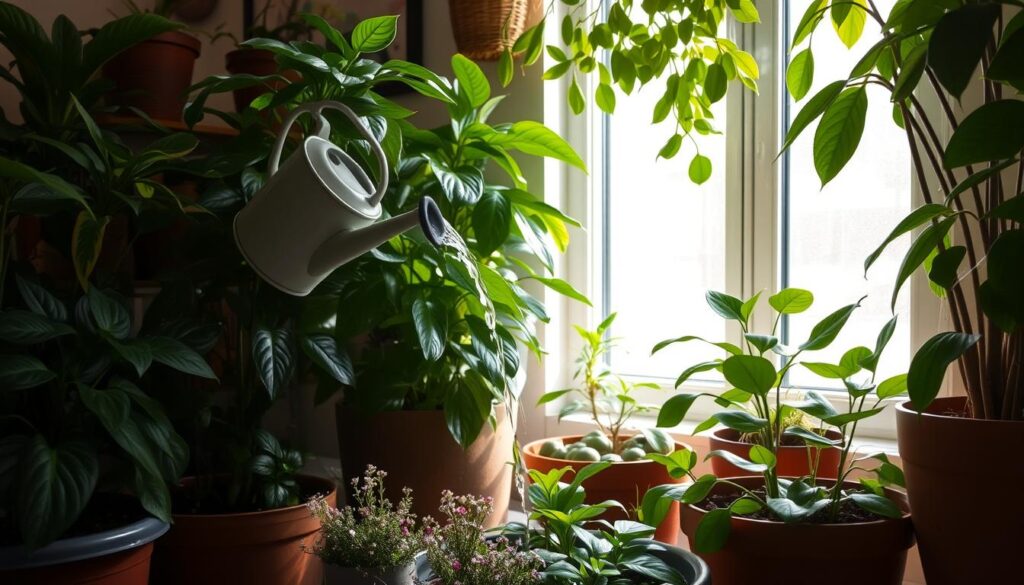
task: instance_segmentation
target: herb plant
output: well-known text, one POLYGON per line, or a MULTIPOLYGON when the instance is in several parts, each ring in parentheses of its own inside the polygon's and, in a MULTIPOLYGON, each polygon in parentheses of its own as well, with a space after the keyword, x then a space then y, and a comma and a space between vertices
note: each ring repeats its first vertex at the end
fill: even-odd
POLYGON ((499 63, 503 83, 509 83, 514 75, 512 53, 524 53, 524 65, 534 64, 541 56, 545 29, 557 4, 563 4, 565 12, 559 25, 561 45, 547 45, 547 53, 553 65, 543 73, 546 80, 571 75, 567 96, 568 104, 575 114, 583 113, 587 101, 578 78, 598 72, 593 101, 605 113, 614 113, 618 94, 628 96, 654 81, 664 82, 666 88, 652 111, 652 124, 668 121, 672 133, 658 155, 669 160, 677 155, 686 139, 692 141, 697 150, 689 165, 689 176, 694 183, 704 183, 712 173, 711 159, 699 153, 699 142, 693 137, 718 133, 714 125, 713 105, 724 98, 730 81, 737 81, 756 93, 759 68, 753 57, 719 32, 727 15, 742 23, 756 23, 761 20, 753 0, 616 0, 592 9, 590 4, 576 0, 551 0, 546 17, 519 38, 512 50, 506 52, 499 63))
MULTIPOLYGON (((710 474, 698 477, 692 471, 697 462, 695 453, 683 450, 659 459, 674 477, 690 476, 691 484, 659 486, 646 494, 640 510, 643 521, 658 524, 668 510, 659 500, 672 499, 691 505, 702 501, 716 484, 726 484, 740 491, 735 501, 727 508, 718 508, 705 515, 697 531, 695 547, 702 552, 712 552, 724 545, 729 533, 729 517, 766 511, 770 518, 785 522, 809 521, 836 522, 843 506, 854 505, 878 517, 899 518, 903 512, 885 494, 885 485, 903 485, 903 473, 881 453, 850 460, 853 440, 860 421, 878 414, 884 409, 883 401, 905 393, 907 376, 902 374, 876 381, 877 365, 897 323, 895 317, 882 327, 874 348, 855 347, 844 353, 838 364, 803 361, 799 358, 832 345, 860 302, 837 309, 814 326, 808 339, 796 347, 782 345, 776 333, 782 317, 806 311, 813 303, 812 292, 788 287, 767 300, 777 314, 769 334, 759 334, 749 330, 750 318, 760 298, 760 292, 745 301, 719 292, 709 291, 706 298, 712 310, 727 320, 738 322, 744 338, 740 346, 726 342, 712 343, 726 353, 725 357, 698 364, 686 369, 676 383, 681 384, 696 372, 718 370, 731 388, 720 394, 682 392, 667 401, 660 412, 658 426, 670 427, 679 424, 693 403, 704 395, 725 408, 697 426, 695 434, 720 424, 742 433, 756 434, 760 438, 751 445, 748 457, 741 457, 726 451, 712 451, 707 457, 720 457, 742 470, 764 476, 763 491, 748 489, 726 478, 717 478, 710 474), (839 478, 833 483, 820 483, 816 477, 782 478, 774 470, 780 447, 787 438, 797 439, 811 448, 840 447, 839 478), (787 372, 799 365, 824 378, 841 380, 846 390, 847 409, 839 413, 820 392, 806 391, 801 402, 783 402, 782 395, 787 372), (782 426, 792 411, 800 411, 839 432, 843 438, 834 440, 801 426, 782 426), (863 478, 857 490, 843 484, 849 475, 874 459, 877 479, 863 478), (773 361, 775 355, 780 362, 778 369, 773 361)), ((674 343, 696 342, 711 343, 696 336, 685 336, 657 343, 654 353, 674 343)))
POLYGON ((865 261, 866 272, 892 241, 921 227, 903 260, 893 289, 893 303, 909 276, 923 268, 934 291, 947 302, 955 331, 940 333, 924 343, 913 359, 908 372, 909 395, 914 408, 922 410, 936 397, 948 366, 955 361, 969 399, 968 414, 980 418, 1024 421, 1024 293, 1018 273, 1024 259, 1024 200, 1022 195, 1024 134, 1007 130, 1024 125, 1024 103, 1012 98, 1022 87, 1024 63, 1017 48, 1024 40, 1024 14, 1017 3, 900 1, 884 16, 872 1, 812 1, 794 33, 791 64, 787 76, 790 93, 798 100, 804 98, 813 76, 813 33, 824 19, 846 24, 835 27, 841 40, 851 48, 861 35, 867 20, 879 24, 883 38, 866 50, 849 76, 829 84, 805 102, 785 138, 786 148, 816 119, 822 118, 814 137, 814 165, 824 185, 833 179, 853 156, 862 135, 870 85, 883 88, 891 100, 894 122, 906 132, 915 174, 925 202, 901 221, 865 261), (917 94, 927 86, 937 96, 939 112, 924 108, 917 94), (979 107, 963 106, 974 102, 961 99, 971 85, 979 87, 979 107), (942 140, 937 129, 944 124, 954 129, 947 142, 942 140), (957 114, 957 101, 964 113, 957 114))
POLYGON ((315 554, 328 564, 364 570, 402 566, 412 562, 417 553, 423 549, 423 536, 416 524, 416 516, 411 513, 412 493, 408 488, 403 489, 403 496, 396 508, 387 498, 384 491, 387 473, 372 466, 367 467, 362 477, 352 478, 353 494, 356 505, 339 509, 333 507, 320 495, 306 504, 321 525, 320 533, 313 547, 307 551, 315 554))

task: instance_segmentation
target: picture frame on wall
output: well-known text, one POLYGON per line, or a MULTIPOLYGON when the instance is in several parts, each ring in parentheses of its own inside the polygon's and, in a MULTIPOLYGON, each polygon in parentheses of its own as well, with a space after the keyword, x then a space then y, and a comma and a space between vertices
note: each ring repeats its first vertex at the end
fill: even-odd
MULTIPOLYGON (((298 20, 298 15, 304 12, 319 14, 348 37, 357 23, 368 18, 387 15, 399 15, 395 41, 386 50, 363 56, 382 63, 394 58, 423 65, 423 18, 424 0, 243 0, 243 22, 247 37, 252 30, 272 30, 291 21, 298 20)), ((396 95, 412 91, 406 85, 398 83, 388 83, 378 87, 379 94, 396 95)), ((315 42, 325 42, 317 32, 311 39, 315 42)))

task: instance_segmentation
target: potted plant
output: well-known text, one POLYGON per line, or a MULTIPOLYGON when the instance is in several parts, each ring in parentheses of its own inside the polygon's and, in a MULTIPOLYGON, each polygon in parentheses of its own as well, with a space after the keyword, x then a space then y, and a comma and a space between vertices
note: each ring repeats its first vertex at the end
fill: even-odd
POLYGON ((872 3, 823 2, 809 8, 795 36, 793 50, 812 55, 811 34, 825 15, 849 12, 880 23, 885 38, 865 53, 850 77, 833 82, 805 102, 786 138, 787 147, 814 119, 822 118, 814 145, 839 139, 850 147, 815 157, 823 183, 833 179, 855 152, 868 101, 866 86, 881 87, 894 105, 894 120, 906 133, 923 204, 901 221, 864 263, 867 270, 892 240, 920 228, 903 261, 894 286, 894 298, 913 273, 923 268, 931 287, 945 297, 954 329, 927 340, 913 358, 908 373, 909 402, 897 407, 898 438, 926 577, 931 584, 997 581, 1016 571, 1015 527, 1024 523, 1024 512, 1009 510, 1004 514, 948 514, 962 502, 988 497, 992 485, 1019 485, 1024 479, 1024 468, 1006 463, 996 445, 1019 444, 1024 438, 1024 338, 1019 269, 1024 248, 1020 187, 1024 140, 1016 130, 1024 118, 1024 106, 1013 98, 1024 75, 1024 63, 1013 50, 1023 40, 1021 11, 995 3, 932 3, 918 11, 901 2, 886 16, 872 3), (957 363, 956 397, 937 398, 947 367, 957 363), (925 107, 918 91, 936 95, 938 107, 925 107), (820 129, 841 117, 848 122, 827 132, 820 129), (984 482, 967 477, 983 469, 984 482), (948 141, 941 130, 950 128, 948 141))
MULTIPOLYGON (((638 495, 657 485, 682 481, 681 477, 674 479, 656 459, 670 455, 678 449, 693 449, 675 441, 661 429, 649 428, 633 435, 626 435, 625 428, 634 415, 656 410, 637 401, 631 394, 635 388, 659 388, 653 383, 631 383, 614 374, 607 366, 606 357, 617 340, 606 336, 616 316, 614 312, 592 331, 577 326, 576 330, 584 342, 574 379, 579 385, 571 388, 545 393, 539 400, 540 405, 561 399, 572 398, 560 410, 559 419, 577 412, 586 412, 598 429, 584 436, 575 435, 535 441, 521 448, 526 469, 544 473, 567 466, 577 473, 590 463, 599 459, 613 463, 606 472, 588 479, 584 485, 590 505, 613 499, 634 508, 639 504, 638 495)), ((675 544, 679 534, 678 505, 658 527, 656 538, 669 544, 675 544)), ((615 517, 618 510, 613 509, 608 516, 615 517)))
MULTIPOLYGON (((830 347, 860 302, 835 310, 813 327, 808 339, 797 346, 782 345, 775 333, 757 334, 748 327, 761 293, 745 301, 713 290, 706 297, 715 313, 738 324, 743 333, 743 344, 715 343, 726 355, 700 368, 719 370, 732 388, 722 394, 682 393, 671 398, 662 408, 659 424, 675 426, 699 397, 706 396, 727 407, 696 427, 696 433, 719 424, 740 432, 760 434, 743 457, 725 450, 711 451, 706 458, 723 458, 746 473, 744 477, 696 476, 693 470, 697 460, 693 453, 681 452, 666 462, 672 474, 690 477, 689 484, 660 486, 648 492, 641 508, 643 521, 654 523, 667 511, 666 500, 682 502, 682 526, 693 550, 708 562, 716 585, 758 582, 819 583, 824 573, 838 583, 901 584, 907 551, 914 542, 909 510, 904 495, 887 488, 903 486, 903 473, 881 453, 851 459, 852 442, 859 422, 884 410, 883 402, 906 392, 906 375, 876 380, 877 366, 896 324, 895 317, 882 328, 874 348, 857 347, 845 353, 842 362, 828 369, 843 373, 845 412, 838 411, 827 397, 815 391, 806 391, 801 402, 783 402, 782 386, 790 369, 799 366, 814 372, 823 369, 819 362, 801 362, 801 356, 830 347), (778 470, 779 454, 787 434, 811 446, 840 447, 839 476, 835 480, 815 476, 783 477, 778 470), (841 433, 838 440, 800 426, 782 427, 791 410, 798 410, 841 433), (862 477, 858 483, 848 479, 854 471, 873 471, 876 477, 862 477), (768 356, 778 355, 778 369, 768 356)), ((787 289, 769 297, 769 305, 780 315, 804 312, 814 300, 807 290, 787 289)), ((665 343, 704 341, 687 335, 665 343)))
POLYGON ((415 571, 414 559, 423 547, 422 531, 416 524, 416 516, 411 513, 412 493, 407 487, 403 491, 403 496, 396 508, 385 494, 384 483, 387 473, 370 465, 361 478, 352 478, 354 504, 338 510, 322 498, 315 498, 307 504, 312 514, 320 523, 321 529, 312 547, 306 551, 317 556, 325 563, 325 574, 327 585, 412 585, 415 571))
MULTIPOLYGON (((137 108, 153 119, 180 122, 186 101, 187 91, 192 82, 194 65, 201 52, 202 43, 199 39, 183 31, 184 25, 177 25, 172 29, 148 38, 126 50, 104 65, 103 74, 114 86, 108 98, 110 104, 120 108, 137 108)), ((171 16, 177 0, 156 0, 151 10, 143 10, 132 0, 124 0, 126 7, 135 15, 150 14, 165 18, 171 16)))

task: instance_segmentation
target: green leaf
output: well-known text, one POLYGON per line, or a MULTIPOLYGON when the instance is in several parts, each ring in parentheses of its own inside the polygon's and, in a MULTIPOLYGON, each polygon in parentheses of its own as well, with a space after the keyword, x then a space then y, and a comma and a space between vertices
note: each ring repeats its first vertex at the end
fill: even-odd
POLYGON ((796 288, 785 288, 769 298, 769 305, 780 314, 797 314, 806 311, 813 304, 814 298, 813 294, 809 291, 796 288))
POLYGON ((661 341, 652 348, 651 356, 664 348, 677 343, 682 343, 692 341, 700 341, 720 348, 733 355, 742 355, 743 351, 738 347, 733 344, 726 342, 711 342, 698 336, 684 336, 661 341))
POLYGON ((481 170, 469 164, 452 169, 442 164, 436 164, 432 162, 431 167, 447 198, 453 202, 469 205, 475 204, 482 195, 484 187, 484 179, 481 170))
POLYGON ((682 372, 677 378, 673 388, 677 388, 687 381, 692 376, 695 374, 708 371, 715 369, 720 368, 722 363, 721 360, 710 360, 712 361, 703 362, 693 365, 682 372))
POLYGON ((658 158, 669 159, 673 158, 678 152, 682 144, 683 136, 679 134, 673 134, 666 143, 659 151, 658 158))
MULTIPOLYGON (((1024 33, 1024 28, 1018 28, 1011 32, 1008 25, 1002 35, 1001 43, 986 72, 986 78, 994 80, 1008 82, 1019 89, 1024 78, 1024 33)), ((1018 18, 1018 22, 1024 22, 1024 19, 1018 18)))
POLYGON ((829 401, 820 393, 816 391, 806 391, 805 396, 806 400, 802 402, 790 404, 791 407, 806 413, 815 418, 823 420, 838 414, 829 401))
POLYGON ((1015 157, 1024 147, 1024 103, 1015 99, 1007 99, 984 104, 969 114, 954 132, 947 145, 943 157, 943 163, 946 168, 951 169, 967 165, 999 160, 1015 157))
POLYGON ((445 402, 444 411, 446 422, 450 433, 464 449, 468 449, 477 438, 491 411, 491 401, 492 395, 488 388, 485 380, 475 371, 469 370, 456 382, 454 392, 450 392, 449 397, 445 402))
POLYGON ((842 445, 842 440, 838 439, 834 440, 802 427, 794 426, 785 428, 784 435, 797 437, 804 441, 806 444, 817 447, 830 447, 842 445))
POLYGON ((729 428, 745 433, 759 432, 768 424, 767 420, 755 416, 745 411, 725 411, 711 415, 717 422, 729 428))
POLYGON ((825 423, 838 427, 842 427, 850 423, 871 417, 883 411, 884 407, 877 408, 840 414, 822 419, 825 423))
POLYGON ((838 80, 824 87, 807 102, 789 125, 785 140, 780 152, 784 152, 806 128, 812 122, 822 115, 826 110, 844 91, 846 80, 838 80))
POLYGON ((928 44, 923 43, 914 47, 904 60, 892 93, 892 101, 899 103, 911 96, 920 81, 927 66, 928 44))
POLYGON ((512 53, 510 49, 507 49, 500 55, 498 68, 499 72, 499 80, 503 88, 504 87, 508 87, 512 81, 514 76, 514 61, 512 53))
POLYGON ((969 335, 957 332, 947 332, 935 335, 923 344, 912 359, 907 376, 907 389, 914 408, 922 412, 937 396, 948 366, 975 345, 980 338, 980 335, 969 335))
POLYGON ((55 321, 64 322, 68 321, 68 312, 66 306, 55 296, 43 286, 34 281, 24 278, 20 275, 15 275, 16 283, 21 297, 30 310, 38 315, 46 317, 55 321))
POLYGON ((880 399, 886 399, 901 395, 907 391, 907 374, 900 374, 886 379, 879 384, 876 391, 877 395, 880 399))
POLYGON ((823 186, 833 179, 848 162, 857 148, 863 133, 868 103, 867 93, 863 86, 849 88, 844 91, 827 107, 815 132, 813 154, 815 168, 823 186))
POLYGON ((614 113, 616 105, 616 99, 615 92, 608 83, 600 83, 595 93, 595 102, 602 111, 610 114, 614 113))
POLYGON ((300 340, 300 345, 304 353, 325 372, 338 383, 351 386, 355 386, 355 378, 351 361, 348 354, 343 348, 339 348, 336 340, 331 335, 304 335, 300 340))
POLYGON ((749 458, 751 462, 765 466, 767 469, 771 469, 775 467, 777 462, 776 457, 769 449, 761 445, 756 444, 751 446, 749 453, 749 458))
POLYGON ((591 301, 584 295, 571 286, 567 281, 555 278, 547 278, 532 274, 529 278, 540 282, 549 288, 560 294, 578 301, 592 307, 591 301))
POLYGON ((966 254, 966 248, 963 246, 953 246, 939 252, 932 261, 932 265, 928 275, 930 280, 936 284, 946 289, 951 289, 957 279, 957 275, 958 269, 966 254))
POLYGON ((913 211, 901 221, 890 233, 878 248, 875 249, 866 259, 864 265, 865 275, 870 267, 877 259, 888 245, 890 243, 900 236, 930 221, 936 217, 949 215, 953 212, 947 206, 936 204, 926 204, 913 211))
POLYGON ((554 401, 569 393, 575 391, 571 387, 570 389, 566 389, 548 392, 542 395, 542 397, 538 400, 537 405, 538 406, 554 401))
POLYGON ((731 0, 727 3, 730 10, 737 21, 743 23, 760 23, 760 18, 757 8, 752 0, 731 0))
POLYGON ((988 44, 993 38, 993 27, 1000 13, 1000 6, 996 4, 970 4, 947 13, 936 24, 929 41, 929 57, 928 62, 942 86, 958 100, 973 78, 974 74, 988 44))
POLYGON ((116 339, 126 339, 131 333, 131 317, 128 309, 117 300, 100 291, 97 287, 93 287, 88 290, 87 295, 90 313, 97 328, 116 339))
POLYGON ((370 18, 358 23, 352 31, 351 40, 351 45, 354 50, 363 53, 375 53, 386 49, 396 38, 398 16, 389 15, 370 18))
POLYGON ((953 188, 946 197, 945 202, 947 206, 957 199, 963 192, 974 187, 987 180, 992 176, 999 173, 1004 169, 1018 162, 1019 159, 1011 158, 984 168, 972 174, 967 177, 953 188))
POLYGON ((862 508, 877 515, 888 518, 900 518, 902 513, 898 506, 888 498, 874 494, 860 493, 854 493, 849 496, 852 501, 862 508))
POLYGON ((796 47, 813 32, 818 24, 823 18, 826 11, 822 9, 827 0, 813 0, 807 7, 794 31, 794 35, 791 47, 796 47))
POLYGON ((69 441, 51 446, 43 435, 37 434, 28 441, 22 452, 16 496, 14 503, 21 535, 26 545, 31 548, 37 548, 52 542, 68 530, 81 513, 91 497, 98 478, 98 463, 94 445, 84 441, 69 441))
POLYGON ((258 327, 253 335, 252 346, 253 358, 259 377, 271 400, 275 399, 283 392, 290 381, 294 367, 294 359, 292 347, 291 332, 287 329, 270 329, 262 327, 258 327))
POLYGON ((570 107, 574 114, 579 115, 586 109, 586 100, 575 76, 574 75, 568 89, 567 98, 570 107))
POLYGON ((451 60, 451 65, 454 73, 459 82, 459 87, 466 95, 472 107, 477 108, 481 106, 490 98, 491 90, 489 81, 477 64, 463 55, 456 53, 451 60))
POLYGON ((744 334, 744 338, 760 352, 763 353, 767 352, 778 345, 779 341, 777 337, 757 334, 744 334))
POLYGON ((851 0, 847 2, 833 2, 831 10, 831 15, 834 28, 839 38, 847 48, 851 48, 855 45, 862 35, 867 16, 867 7, 866 0, 851 0))
POLYGON ((412 315, 422 352, 425 358, 430 361, 437 361, 442 357, 447 339, 447 316, 442 305, 432 299, 420 297, 415 299, 412 304, 412 315))
MULTIPOLYGON (((153 356, 153 360, 183 373, 208 379, 217 379, 213 371, 203 358, 195 351, 180 341, 169 337, 155 336, 146 339, 146 343, 150 348, 153 356)), ((262 369, 262 364, 257 356, 257 367, 262 369)), ((258 330, 255 337, 260 338, 262 330, 258 330)), ((265 380, 264 374, 261 370, 260 375, 265 380)), ((254 351, 256 348, 256 339, 254 339, 254 351)))
POLYGON ((134 340, 126 340, 123 344, 108 338, 108 341, 115 350, 123 359, 131 364, 135 369, 140 379, 149 368, 153 360, 152 350, 148 343, 144 341, 134 340))
POLYGON ((944 240, 956 219, 955 215, 928 226, 911 245, 899 268, 891 300, 891 305, 894 311, 899 292, 906 281, 912 274, 944 240))
POLYGON ((839 365, 817 362, 802 362, 801 365, 817 375, 829 379, 841 379, 845 378, 851 374, 847 369, 839 365))
POLYGON ((43 343, 57 337, 74 334, 75 330, 67 325, 50 319, 32 312, 14 309, 0 312, 0 341, 21 345, 30 345, 43 343))
POLYGON ((708 291, 705 296, 707 302, 714 312, 726 319, 745 322, 743 315, 743 302, 739 299, 731 296, 727 294, 715 291, 708 291))
POLYGON ((41 184, 48 189, 48 193, 60 199, 66 199, 75 201, 91 216, 92 212, 86 200, 79 189, 57 176, 39 171, 25 164, 0 156, 0 176, 16 180, 26 184, 35 183, 41 184))
POLYGON ((699 185, 704 183, 711 177, 712 169, 712 164, 709 158, 700 154, 696 154, 690 163, 688 171, 689 177, 693 183, 699 185))
POLYGON ((89 278, 100 255, 104 233, 109 221, 109 217, 95 218, 84 210, 78 214, 72 233, 72 254, 75 270, 79 283, 83 290, 89 290, 89 278))
POLYGON ((859 303, 848 305, 835 311, 820 321, 813 327, 809 339, 798 347, 804 350, 819 350, 823 349, 832 343, 844 326, 856 308, 860 307, 860 300, 859 303))
POLYGON ((696 394, 682 393, 669 398, 662 406, 658 413, 657 427, 673 427, 682 422, 691 406, 698 397, 708 395, 701 393, 696 394))
POLYGON ((586 166, 580 157, 567 142, 551 129, 538 122, 532 121, 521 121, 513 124, 506 134, 497 134, 489 141, 510 148, 514 148, 531 155, 548 157, 557 159, 572 165, 586 172, 586 166))
POLYGON ((793 57, 787 69, 786 78, 787 89, 794 100, 799 101, 806 95, 813 83, 814 69, 814 59, 813 54, 809 48, 802 51, 793 57))
POLYGON ((725 95, 727 91, 728 77, 724 68, 718 61, 708 66, 704 81, 704 96, 712 104, 721 100, 725 95))
POLYGON ((742 355, 728 357, 722 364, 722 369, 725 379, 736 388, 753 394, 764 395, 768 393, 776 382, 777 372, 770 361, 762 357, 756 356, 742 355))
POLYGON ((508 238, 512 221, 512 214, 511 201, 501 193, 497 191, 485 191, 473 209, 472 222, 477 248, 482 256, 488 256, 502 245, 508 238))
POLYGON ((719 508, 707 512, 698 525, 694 536, 694 551, 701 553, 713 553, 723 548, 729 537, 732 512, 726 508, 719 508))
POLYGON ((36 387, 56 378, 56 374, 48 369, 41 361, 34 357, 20 354, 0 354, 0 388, 6 391, 16 391, 36 387))

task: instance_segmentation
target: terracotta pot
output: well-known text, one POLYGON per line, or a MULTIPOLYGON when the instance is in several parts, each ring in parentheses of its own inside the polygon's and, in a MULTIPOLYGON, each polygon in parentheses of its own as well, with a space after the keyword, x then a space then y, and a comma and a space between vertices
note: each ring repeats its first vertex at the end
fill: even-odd
POLYGON ((145 518, 126 526, 98 533, 59 540, 40 549, 29 551, 23 547, 6 547, 0 549, 0 582, 13 584, 110 585, 147 585, 150 574, 150 561, 153 549, 153 541, 167 531, 168 525, 153 518, 145 518))
MULTIPOLYGON (((709 554, 697 553, 710 566, 713 585, 749 585, 753 583, 797 585, 901 585, 908 550, 914 543, 913 527, 905 497, 896 492, 890 492, 905 511, 903 518, 844 524, 787 523, 732 517, 729 540, 720 551, 709 554)), ((682 528, 692 546, 697 525, 707 512, 696 506, 682 506, 682 528)), ((728 478, 750 490, 763 486, 763 477, 728 478)), ((712 490, 712 494, 737 493, 737 489, 720 483, 712 490)), ((855 488, 859 484, 847 482, 848 487, 855 488)))
MULTIPOLYGON (((781 446, 777 455, 777 468, 780 476, 801 477, 810 475, 810 462, 808 458, 808 448, 804 446, 781 446)), ((749 460, 751 444, 739 440, 740 433, 732 429, 718 429, 709 438, 710 450, 724 450, 749 460)), ((837 446, 824 449, 811 449, 811 457, 819 457, 817 477, 833 479, 837 478, 841 450, 837 446)), ((748 472, 736 467, 719 457, 711 459, 713 472, 717 477, 746 476, 748 472)), ((838 431, 828 430, 825 435, 830 439, 837 440, 843 437, 838 431)))
POLYGON ((151 117, 160 120, 181 121, 187 97, 186 93, 192 82, 194 64, 200 53, 201 44, 198 39, 177 30, 160 34, 127 49, 103 66, 103 75, 115 83, 115 88, 110 96, 110 102, 117 106, 138 108, 151 117))
POLYGON ((909 402, 897 406, 897 425, 899 448, 924 571, 928 585, 948 585, 970 583, 1010 583, 1020 579, 1021 530, 1024 526, 1024 508, 1017 505, 1003 505, 987 510, 978 505, 1000 497, 1001 492, 1019 493, 1024 485, 1024 462, 1012 451, 1024 444, 1024 422, 975 419, 966 417, 966 397, 937 398, 921 415, 913 410, 909 402))
POLYGON ((371 569, 365 572, 352 568, 325 564, 325 585, 414 585, 415 581, 416 566, 415 562, 411 562, 406 565, 380 569, 371 569))
POLYGON ((486 523, 488 529, 505 523, 512 486, 512 467, 506 463, 512 460, 514 435, 504 405, 495 406, 497 424, 495 430, 486 424, 477 440, 465 452, 449 433, 443 411, 388 411, 366 416, 354 408, 339 404, 336 410, 340 458, 346 480, 361 475, 369 463, 389 473, 387 481, 389 493, 394 499, 404 486, 413 489, 414 503, 413 512, 420 516, 437 516, 441 492, 447 489, 458 495, 492 496, 494 508, 486 523))
MULTIPOLYGON (((322 585, 323 565, 319 558, 302 550, 301 545, 311 545, 320 525, 303 504, 284 508, 254 512, 229 514, 174 514, 172 528, 156 547, 152 580, 156 584, 222 585, 228 583, 244 583, 248 585, 322 585)), ((333 482, 310 476, 298 476, 305 492, 327 493, 326 500, 336 506, 336 493, 333 482)), ((195 478, 187 478, 181 482, 185 485, 195 482, 195 478)))
MULTIPOLYGON (((683 483, 684 479, 675 479, 670 476, 663 465, 653 461, 646 460, 629 462, 613 462, 610 467, 583 482, 587 503, 595 504, 608 500, 616 500, 630 510, 638 507, 646 490, 658 485, 670 483, 683 483)), ((544 472, 568 466, 576 473, 592 462, 561 459, 539 455, 539 449, 547 439, 531 442, 523 448, 523 461, 528 469, 544 472)), ((679 518, 679 504, 674 502, 668 514, 655 533, 655 539, 671 545, 677 544, 680 529, 679 518)), ((566 446, 581 439, 583 434, 559 437, 566 446)), ((624 518, 622 511, 614 510, 604 517, 611 520, 624 518)), ((676 449, 694 450, 691 446, 676 441, 676 449)))
MULTIPOLYGON (((279 66, 275 59, 275 54, 267 50, 242 48, 231 51, 226 55, 226 70, 233 75, 246 74, 261 76, 271 75, 279 72, 279 66)), ((242 112, 255 99, 266 92, 280 89, 287 84, 282 81, 272 81, 265 85, 258 85, 234 90, 233 95, 236 112, 242 112)), ((286 70, 280 74, 293 81, 298 81, 301 77, 295 70, 286 70)))

